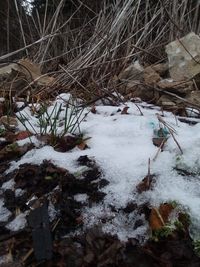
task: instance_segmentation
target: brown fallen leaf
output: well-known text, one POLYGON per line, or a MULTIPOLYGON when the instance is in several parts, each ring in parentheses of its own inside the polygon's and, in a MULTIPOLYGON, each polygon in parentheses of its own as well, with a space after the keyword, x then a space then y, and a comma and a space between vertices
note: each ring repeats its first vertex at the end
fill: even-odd
POLYGON ((129 114, 128 111, 129 107, 127 106, 125 106, 121 112, 121 114, 125 114, 128 115, 129 114))
POLYGON ((11 131, 5 131, 5 132, 4 136, 7 142, 12 143, 16 141, 16 137, 15 133, 14 133, 11 131))
POLYGON ((142 193, 142 192, 150 190, 152 186, 152 181, 153 183, 155 179, 155 175, 149 175, 145 176, 141 182, 136 186, 136 189, 138 193, 142 193))
POLYGON ((96 114, 97 113, 96 106, 94 104, 91 109, 91 113, 96 114))
POLYGON ((163 149, 165 142, 166 144, 167 138, 163 137, 155 137, 151 139, 153 140, 152 141, 154 145, 161 148, 162 149, 163 149))
POLYGON ((152 231, 157 230, 162 228, 165 224, 161 215, 159 212, 160 211, 156 208, 152 208, 150 215, 149 222, 150 227, 152 231))
POLYGON ((17 158, 23 155, 34 147, 34 145, 32 144, 24 144, 23 146, 19 146, 17 143, 13 143, 8 145, 7 146, 0 150, 0 160, 4 161, 17 158))
POLYGON ((16 140, 22 140, 31 136, 33 134, 28 131, 22 131, 17 134, 16 135, 16 140))
POLYGON ((163 219, 165 223, 169 221, 168 220, 170 214, 174 209, 173 205, 168 203, 163 203, 165 204, 161 204, 159 208, 159 211, 162 216, 163 219))
POLYGON ((155 180, 156 176, 153 174, 151 174, 150 166, 151 162, 149 157, 148 162, 148 172, 147 174, 143 179, 136 187, 136 189, 138 193, 142 193, 142 192, 150 190, 152 188, 152 184, 155 180))
POLYGON ((40 65, 32 62, 28 59, 22 59, 19 61, 20 67, 20 71, 24 73, 26 75, 27 79, 31 80, 31 81, 35 80, 36 81, 38 85, 47 85, 54 81, 54 78, 47 75, 43 75, 41 74, 40 65))
POLYGON ((57 151, 61 152, 65 152, 70 150, 74 148, 74 146, 75 148, 79 139, 79 137, 75 136, 68 135, 66 136, 62 136, 64 137, 57 138, 55 147, 53 148, 57 151))
POLYGON ((77 146, 80 150, 84 150, 88 148, 88 146, 84 140, 79 144, 77 146))
POLYGON ((172 209, 174 209, 172 205, 167 203, 163 203, 165 204, 161 204, 159 208, 152 208, 149 220, 149 223, 151 230, 158 230, 162 228, 168 221, 170 213, 174 210, 172 209))
POLYGON ((6 129, 15 128, 18 124, 17 119, 13 117, 9 116, 2 116, 0 119, 0 124, 3 124, 6 129))

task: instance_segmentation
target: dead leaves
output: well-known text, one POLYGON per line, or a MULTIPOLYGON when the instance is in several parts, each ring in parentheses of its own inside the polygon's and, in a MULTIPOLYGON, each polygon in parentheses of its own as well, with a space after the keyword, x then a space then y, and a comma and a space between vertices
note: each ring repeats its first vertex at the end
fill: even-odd
POLYGON ((32 61, 27 58, 26 59, 22 59, 20 60, 14 64, 10 64, 6 67, 0 68, 0 87, 3 88, 6 95, 11 94, 17 96, 22 95, 27 97, 27 92, 33 91, 32 90, 34 85, 34 93, 43 87, 46 87, 51 85, 55 80, 55 79, 47 74, 42 74, 41 71, 40 65, 32 62, 32 61))
POLYGON ((154 181, 156 176, 154 175, 149 175, 145 176, 143 180, 136 186, 136 189, 138 193, 142 193, 142 192, 150 190, 152 186, 152 184, 154 181))
POLYGON ((16 140, 22 140, 27 138, 33 135, 28 131, 22 131, 16 134, 16 140))
POLYGON ((85 139, 79 136, 67 135, 68 136, 58 137, 56 140, 55 146, 54 147, 56 151, 62 152, 66 152, 76 147, 77 147, 81 150, 84 150, 88 148, 86 141, 91 138, 85 138, 85 139))
POLYGON ((90 111, 92 112, 90 113, 96 114, 97 112, 96 107, 97 106, 93 105, 90 111))
POLYGON ((34 145, 29 143, 22 146, 20 146, 16 143, 13 143, 6 146, 2 149, 0 151, 0 159, 2 162, 8 160, 14 159, 19 157, 23 155, 34 147, 34 145))
POLYGON ((143 179, 136 187, 136 189, 139 194, 145 191, 147 191, 153 188, 152 187, 153 182, 155 182, 155 178, 157 177, 153 174, 152 175, 150 169, 151 165, 150 167, 151 161, 149 157, 148 164, 148 172, 147 174, 143 179))
POLYGON ((121 112, 122 115, 128 115, 129 114, 128 111, 129 107, 127 106, 125 106, 121 112))
POLYGON ((0 136, 3 136, 5 138, 6 142, 10 143, 10 144, 15 142, 18 141, 23 140, 32 136, 33 134, 31 132, 27 131, 21 131, 17 133, 15 133, 11 131, 7 131, 5 130, 3 134, 0 136))
POLYGON ((28 59, 21 59, 19 62, 19 70, 24 73, 27 79, 33 81, 34 81, 39 84, 37 85, 42 85, 42 86, 50 84, 53 80, 54 82, 54 78, 47 75, 43 75, 41 74, 40 65, 32 62, 28 59))
POLYGON ((149 220, 149 224, 152 231, 161 229, 168 221, 169 217, 171 213, 174 209, 173 205, 172 204, 164 203, 166 204, 161 204, 159 208, 152 208, 149 220))
POLYGON ((80 150, 84 150, 88 148, 88 145, 87 144, 84 140, 77 145, 77 146, 80 150))
POLYGON ((4 125, 5 128, 9 130, 12 130, 16 128, 18 124, 17 119, 15 117, 7 116, 2 116, 0 119, 0 124, 4 125))

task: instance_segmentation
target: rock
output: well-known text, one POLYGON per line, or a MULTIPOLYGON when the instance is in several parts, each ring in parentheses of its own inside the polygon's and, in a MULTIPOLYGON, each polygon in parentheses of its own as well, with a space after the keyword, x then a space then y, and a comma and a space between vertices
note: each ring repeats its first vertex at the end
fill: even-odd
POLYGON ((129 66, 118 75, 119 80, 123 81, 134 80, 140 80, 142 78, 143 74, 143 67, 138 63, 140 62, 136 61, 134 63, 129 66))
POLYGON ((193 82, 191 81, 186 82, 182 83, 168 79, 163 79, 157 83, 157 86, 161 89, 177 94, 183 95, 183 94, 185 95, 189 93, 194 90, 193 82))
POLYGON ((9 64, 8 62, 8 64, 2 67, 0 67, 0 77, 3 76, 4 76, 11 73, 13 69, 17 71, 19 70, 19 68, 17 64, 15 63, 11 63, 9 64))
POLYGON ((158 63, 160 64, 153 65, 151 66, 153 70, 157 72, 160 76, 164 76, 167 75, 168 69, 168 63, 158 63))
POLYGON ((157 81, 158 83, 161 79, 160 75, 150 66, 148 68, 147 66, 144 70, 144 74, 143 76, 145 84, 152 86, 156 84, 157 84, 157 81))
POLYGON ((54 81, 54 78, 50 76, 41 74, 40 65, 32 62, 28 59, 22 59, 19 61, 20 67, 20 71, 24 73, 26 76, 27 80, 36 81, 38 85, 44 86, 49 84, 54 81))
POLYGON ((2 116, 0 119, 0 125, 4 125, 4 127, 8 129, 12 128, 10 129, 14 129, 18 126, 18 122, 16 118, 15 117, 7 116, 2 116))
POLYGON ((4 91, 8 93, 12 93, 13 96, 16 92, 18 96, 21 92, 25 92, 25 96, 28 89, 29 90, 30 90, 29 83, 34 83, 34 90, 38 85, 39 87, 43 86, 47 86, 51 84, 54 80, 54 78, 46 74, 42 74, 40 69, 40 65, 34 63, 28 59, 22 59, 17 62, 8 64, 2 67, 0 67, 0 88, 4 91))
POLYGON ((166 96, 167 95, 162 95, 157 102, 158 105, 169 107, 176 106, 176 105, 177 104, 172 101, 172 97, 166 96))
MULTIPOLYGON (((118 75, 119 81, 123 83, 118 87, 118 91, 126 96, 127 99, 138 97, 142 99, 144 101, 151 101, 154 97, 155 99, 155 93, 153 89, 153 86, 158 83, 157 82, 161 80, 161 78, 159 74, 155 71, 153 67, 149 66, 144 69, 140 64, 136 61, 127 68, 122 72, 118 75), (147 86, 145 85, 149 85, 149 87, 147 86)), ((154 65, 155 69, 160 67, 157 65, 158 66, 154 65)))
POLYGON ((200 37, 194 33, 192 32, 190 33, 179 40, 174 41, 170 43, 166 46, 166 51, 168 58, 169 66, 169 70, 171 78, 176 81, 179 81, 192 78, 199 73, 200 73, 200 64, 197 62, 200 62, 200 37))
POLYGON ((136 83, 131 82, 127 84, 126 93, 127 94, 126 99, 137 98, 139 98, 143 100, 144 101, 150 101, 155 98, 155 93, 153 89, 149 88, 144 85, 140 84, 136 84, 136 83))
POLYGON ((187 100, 195 105, 200 105, 200 91, 193 91, 186 97, 186 101, 187 100))

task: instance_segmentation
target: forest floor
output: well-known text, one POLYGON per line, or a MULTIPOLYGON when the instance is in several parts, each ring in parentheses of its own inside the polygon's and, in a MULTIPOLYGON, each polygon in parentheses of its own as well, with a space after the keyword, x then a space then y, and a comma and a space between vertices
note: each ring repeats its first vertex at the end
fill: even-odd
POLYGON ((1 245, 0 256, 0 266, 100 266, 172 267, 195 267, 200 266, 200 244, 199 240, 200 206, 200 179, 199 144, 200 118, 193 116, 191 111, 188 117, 174 116, 171 112, 163 111, 160 107, 137 100, 118 105, 102 105, 98 102, 92 107, 83 108, 79 100, 75 103, 69 94, 60 94, 56 99, 42 104, 35 103, 26 105, 22 102, 15 103, 13 116, 7 118, 3 98, 0 103, 1 114, 0 143, 0 241, 1 245))

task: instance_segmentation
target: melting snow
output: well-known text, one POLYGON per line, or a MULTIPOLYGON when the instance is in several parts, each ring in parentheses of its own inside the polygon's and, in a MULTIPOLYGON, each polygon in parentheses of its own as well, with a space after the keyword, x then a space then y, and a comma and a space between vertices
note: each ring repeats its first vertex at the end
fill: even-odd
MULTIPOLYGON (((140 204, 148 202, 152 205, 159 205, 159 203, 169 201, 176 201, 183 205, 192 217, 192 220, 197 226, 200 222, 200 176, 196 175, 194 177, 182 176, 178 174, 175 168, 178 159, 180 155, 180 151, 172 138, 168 140, 164 152, 160 153, 155 161, 151 161, 151 173, 155 173, 157 177, 156 183, 153 190, 148 191, 138 195, 135 190, 136 186, 144 177, 147 173, 148 159, 153 159, 157 152, 158 148, 154 146, 152 142, 153 130, 152 125, 157 128, 158 124, 156 113, 162 114, 156 106, 155 109, 144 103, 138 104, 144 116, 141 116, 136 106, 132 103, 127 103, 129 115, 122 115, 117 111, 120 107, 108 106, 96 106, 97 114, 89 113, 85 120, 81 124, 82 131, 86 137, 91 137, 88 142, 89 150, 82 151, 76 148, 69 152, 64 153, 56 152, 52 147, 47 146, 29 151, 18 162, 12 162, 9 172, 20 166, 20 164, 29 163, 40 164, 44 159, 51 160, 54 164, 67 169, 71 172, 78 172, 76 160, 79 156, 87 154, 88 156, 93 157, 100 166, 103 171, 105 178, 109 181, 109 185, 102 190, 106 193, 105 201, 99 205, 87 209, 84 214, 85 221, 90 225, 100 220, 106 214, 112 214, 109 208, 111 205, 118 209, 125 207, 129 201, 134 201, 140 204)), ((164 112, 164 119, 174 127, 178 134, 176 137, 184 153, 181 159, 186 163, 189 168, 193 168, 196 161, 200 165, 199 159, 200 133, 200 123, 192 126, 177 121, 171 113, 164 112)), ((116 233, 122 239, 135 236, 143 236, 148 228, 145 223, 135 230, 132 228, 137 219, 135 215, 123 216, 121 214, 113 214, 114 217, 104 226, 104 230, 116 233)), ((26 113, 29 115, 32 125, 36 125, 36 120, 31 114, 26 106, 26 113)), ((62 95, 62 99, 69 99, 67 95, 62 95)))
POLYGON ((4 206, 4 202, 1 198, 0 201, 0 222, 6 222, 8 220, 12 213, 5 207, 4 206))
POLYGON ((78 194, 74 195, 74 200, 77 200, 75 201, 83 203, 86 202, 88 199, 88 195, 86 194, 78 194))
POLYGON ((12 189, 11 190, 14 188, 15 183, 14 179, 12 179, 8 181, 4 183, 3 183, 1 188, 4 190, 12 189))
POLYGON ((21 230, 25 227, 27 222, 26 219, 27 212, 23 213, 19 213, 21 214, 17 215, 15 219, 8 224, 7 223, 6 228, 10 230, 11 231, 17 231, 21 230))
POLYGON ((15 197, 19 197, 23 195, 26 191, 20 188, 17 188, 15 191, 15 197))

